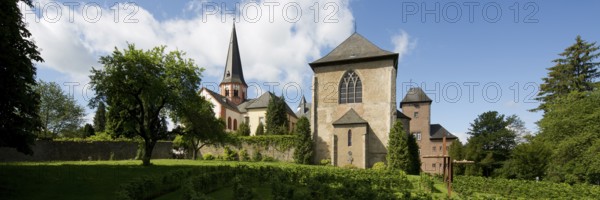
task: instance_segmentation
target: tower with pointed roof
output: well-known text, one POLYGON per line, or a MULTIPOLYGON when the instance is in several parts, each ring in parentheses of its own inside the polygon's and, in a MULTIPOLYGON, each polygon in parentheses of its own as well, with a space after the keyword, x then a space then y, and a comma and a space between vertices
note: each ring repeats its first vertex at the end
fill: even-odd
MULTIPOLYGON (((225 128, 227 132, 235 132, 242 123, 248 124, 251 131, 250 135, 255 135, 259 123, 265 124, 266 112, 268 104, 271 98, 276 98, 275 94, 269 92, 265 92, 255 99, 248 98, 247 93, 247 83, 245 82, 242 65, 235 24, 233 26, 228 48, 227 56, 223 73, 223 78, 219 87, 219 92, 213 91, 205 87, 201 89, 200 94, 213 104, 213 111, 216 117, 225 120, 225 128)), ((291 133, 297 120, 295 113, 286 105, 287 116, 289 123, 288 131, 291 133)))
POLYGON ((243 103, 247 98, 247 85, 244 78, 242 64, 238 45, 236 29, 234 23, 233 26, 227 55, 225 68, 223 74, 223 78, 220 84, 220 95, 224 96, 230 101, 237 105, 243 103))
POLYGON ((443 136, 446 135, 446 139, 450 143, 456 139, 457 137, 448 132, 441 124, 431 124, 431 109, 432 101, 421 88, 410 88, 405 96, 400 103, 401 108, 403 113, 407 115, 411 118, 409 132, 415 136, 419 149, 421 160, 421 170, 430 173, 442 173, 442 159, 438 158, 424 158, 427 156, 435 156, 443 154, 443 136))

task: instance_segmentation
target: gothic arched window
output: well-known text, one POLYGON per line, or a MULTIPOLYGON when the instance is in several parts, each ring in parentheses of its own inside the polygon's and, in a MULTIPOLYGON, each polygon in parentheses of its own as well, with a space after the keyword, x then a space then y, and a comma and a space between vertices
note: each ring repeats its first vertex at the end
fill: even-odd
POLYGON ((227 129, 231 130, 232 128, 231 124, 232 120, 231 122, 231 117, 228 117, 227 122, 227 129))
POLYGON ((348 146, 352 146, 352 134, 351 130, 348 130, 347 138, 348 136, 347 140, 348 142, 348 146))
POLYGON ((233 122, 233 130, 236 131, 237 129, 237 119, 234 119, 233 122))
POLYGON ((339 102, 340 104, 349 103, 361 103, 362 101, 362 83, 360 79, 357 74, 353 71, 347 71, 340 82, 339 89, 339 102))

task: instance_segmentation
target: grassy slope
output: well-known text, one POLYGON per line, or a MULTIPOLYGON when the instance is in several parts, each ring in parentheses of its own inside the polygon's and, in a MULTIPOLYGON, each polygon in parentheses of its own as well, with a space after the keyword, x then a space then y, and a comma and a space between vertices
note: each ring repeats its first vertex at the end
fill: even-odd
MULTIPOLYGON (((173 160, 153 160, 153 166, 147 167, 140 166, 141 161, 80 161, 46 162, 0 163, 0 199, 83 199, 114 199, 116 191, 121 184, 142 176, 152 176, 164 173, 171 170, 204 165, 242 164, 255 165, 267 165, 278 166, 295 164, 278 162, 268 163, 213 161, 173 160)), ((218 198, 229 194, 227 187, 210 195, 218 198)), ((158 199, 178 199, 181 192, 177 191, 164 196, 158 199)), ((270 188, 264 187, 254 188, 256 193, 270 193, 270 188)), ((445 195, 445 187, 435 185, 441 193, 433 194, 437 197, 445 195)), ((418 176, 408 176, 413 184, 418 184, 418 176)))

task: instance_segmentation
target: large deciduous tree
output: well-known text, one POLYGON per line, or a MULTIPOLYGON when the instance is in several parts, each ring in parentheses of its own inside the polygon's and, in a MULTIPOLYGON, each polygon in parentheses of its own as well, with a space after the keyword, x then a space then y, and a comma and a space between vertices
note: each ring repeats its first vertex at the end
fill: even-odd
POLYGON ((296 145, 293 157, 296 163, 303 164, 310 164, 314 153, 313 148, 313 141, 311 135, 309 119, 305 117, 301 117, 298 121, 294 133, 301 137, 300 141, 296 145))
MULTIPOLYGON (((39 104, 39 95, 34 91, 36 70, 33 61, 43 62, 36 45, 32 40, 28 40, 32 35, 27 29, 21 12, 18 5, 19 0, 6 0, 0 2, 0 36, 0 92, 3 96, 0 100, 0 147, 8 147, 15 148, 20 152, 31 154, 33 153, 30 147, 33 143, 35 138, 35 133, 39 131, 41 126, 37 112, 37 107, 39 104)), ((24 3, 31 7, 33 6, 31 0, 23 0, 24 3)))
POLYGON ((513 178, 529 180, 534 180, 544 177, 547 169, 548 160, 552 152, 550 148, 545 144, 538 141, 534 141, 528 140, 516 146, 511 153, 510 159, 505 162, 503 166, 500 170, 502 176, 506 178, 513 178))
POLYGON ((203 146, 210 145, 225 144, 229 139, 225 131, 225 123, 223 120, 216 118, 212 108, 212 104, 200 96, 196 96, 191 102, 183 104, 177 111, 173 117, 181 124, 172 131, 182 136, 183 142, 187 145, 187 149, 192 151, 192 159, 197 160, 198 152, 203 146))
POLYGON ((540 106, 533 111, 538 110, 548 111, 548 104, 554 103, 555 98, 566 95, 574 91, 580 92, 591 91, 596 87, 595 79, 600 77, 600 72, 598 72, 598 66, 600 66, 600 62, 595 62, 596 58, 600 57, 599 47, 597 46, 595 42, 589 43, 577 36, 575 44, 566 48, 564 52, 560 54, 561 58, 556 59, 552 62, 556 64, 552 67, 548 68, 549 72, 547 77, 543 78, 544 83, 540 84, 540 91, 536 100, 540 100, 540 106))
POLYGON ((85 114, 83 106, 78 105, 74 99, 66 94, 64 92, 56 82, 45 82, 40 80, 36 87, 36 91, 40 96, 39 114, 42 124, 42 129, 38 137, 43 138, 55 138, 61 136, 65 136, 65 133, 72 133, 77 131, 77 130, 83 122, 83 118, 85 114))
MULTIPOLYGON (((459 139, 457 137, 457 139, 453 141, 449 147, 449 151, 448 153, 451 159, 454 160, 461 160, 465 159, 465 150, 463 145, 459 139)), ((465 166, 462 164, 457 164, 453 166, 453 170, 456 175, 463 175, 465 170, 465 166)))
POLYGON ((403 125, 401 121, 396 121, 389 134, 388 146, 387 159, 387 165, 389 169, 396 169, 402 170, 410 174, 419 174, 420 168, 420 159, 418 153, 418 148, 415 139, 409 135, 404 131, 403 125), (415 146, 412 149, 411 146, 415 146), (417 152, 410 152, 415 151, 417 152))
POLYGON ((267 108, 266 115, 266 130, 267 134, 276 135, 288 134, 288 123, 289 123, 287 115, 287 105, 283 96, 279 97, 272 95, 267 108))
POLYGON ((143 153, 142 157, 143 165, 150 165, 150 160, 154 146, 159 139, 166 138, 166 132, 164 128, 163 118, 170 111, 178 112, 194 106, 187 105, 197 99, 202 69, 197 67, 193 60, 184 58, 185 53, 180 51, 172 51, 166 54, 164 46, 158 47, 148 50, 136 49, 133 44, 129 44, 127 48, 122 51, 116 48, 110 56, 101 56, 100 61, 104 69, 92 69, 91 84, 97 95, 90 103, 91 107, 100 102, 105 102, 110 109, 108 110, 109 126, 114 132, 122 132, 126 134, 135 134, 143 139, 143 153))
POLYGON ((549 159, 548 168, 546 172, 547 180, 572 183, 586 182, 596 184, 600 183, 600 139, 600 123, 598 123, 600 118, 600 90, 596 90, 592 92, 575 92, 557 99, 555 104, 550 105, 549 110, 539 122, 540 132, 535 139, 552 148, 553 152, 549 159))
POLYGON ((465 154, 467 159, 475 161, 475 165, 468 165, 466 173, 472 175, 482 175, 488 177, 492 175, 494 171, 502 166, 502 162, 508 159, 511 151, 516 144, 516 134, 508 128, 512 122, 511 118, 507 118, 503 115, 495 111, 489 111, 481 114, 471 123, 471 127, 468 133, 471 136, 468 140, 465 154))

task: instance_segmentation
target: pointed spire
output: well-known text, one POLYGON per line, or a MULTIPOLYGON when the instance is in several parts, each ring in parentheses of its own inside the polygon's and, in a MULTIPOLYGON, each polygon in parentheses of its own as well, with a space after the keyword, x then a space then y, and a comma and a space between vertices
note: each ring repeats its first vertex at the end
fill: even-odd
POLYGON ((224 71, 222 83, 230 83, 234 82, 244 84, 242 85, 247 86, 247 85, 244 79, 243 74, 242 66, 238 44, 236 31, 235 24, 234 20, 229 46, 226 63, 225 69, 224 71))
POLYGON ((300 102, 298 106, 298 109, 303 108, 307 107, 306 106, 306 100, 304 96, 305 95, 303 95, 300 102))

